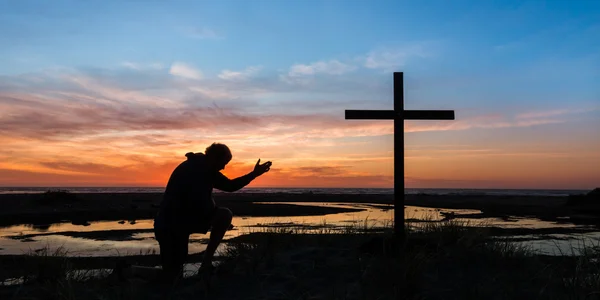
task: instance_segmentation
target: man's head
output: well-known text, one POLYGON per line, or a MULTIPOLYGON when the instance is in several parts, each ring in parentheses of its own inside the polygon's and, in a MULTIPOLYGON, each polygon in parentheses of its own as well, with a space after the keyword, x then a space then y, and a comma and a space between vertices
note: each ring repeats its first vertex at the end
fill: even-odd
POLYGON ((205 155, 209 166, 213 168, 217 171, 222 171, 232 158, 232 155, 230 150, 226 145, 218 143, 214 143, 206 148, 205 155))

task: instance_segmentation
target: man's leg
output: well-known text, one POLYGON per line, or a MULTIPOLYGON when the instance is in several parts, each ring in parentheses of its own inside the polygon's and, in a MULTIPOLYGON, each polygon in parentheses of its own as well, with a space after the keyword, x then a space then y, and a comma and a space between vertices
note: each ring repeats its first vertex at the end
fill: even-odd
POLYGON ((188 240, 183 238, 182 234, 177 234, 173 232, 161 232, 159 241, 161 264, 162 264, 164 279, 168 282, 173 282, 183 275, 183 267, 187 254, 187 244, 188 240))
POLYGON ((206 249, 202 263, 202 266, 212 265, 212 261, 215 252, 217 248, 221 242, 227 230, 231 224, 232 218, 233 217, 232 213, 229 209, 220 207, 216 209, 212 219, 211 225, 212 227, 209 242, 206 249))
POLYGON ((157 235, 157 239, 159 243, 160 259, 162 267, 163 273, 163 278, 165 282, 173 282, 177 275, 177 268, 173 258, 175 253, 174 248, 173 242, 173 238, 168 234, 161 234, 160 239, 158 239, 158 233, 157 235))
POLYGON ((184 274, 184 266, 186 262, 187 264, 188 249, 189 239, 189 234, 185 233, 181 234, 179 234, 177 240, 177 244, 176 263, 179 268, 178 271, 178 276, 182 278, 184 274))

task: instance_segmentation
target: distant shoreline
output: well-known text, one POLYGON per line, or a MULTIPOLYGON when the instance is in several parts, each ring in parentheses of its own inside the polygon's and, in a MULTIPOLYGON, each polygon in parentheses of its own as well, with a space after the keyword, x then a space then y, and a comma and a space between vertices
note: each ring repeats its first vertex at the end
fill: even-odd
MULTIPOLYGON (((406 195, 419 194, 448 195, 467 195, 490 196, 494 195, 511 196, 533 196, 564 197, 570 195, 587 193, 590 190, 552 189, 478 189, 474 188, 470 189, 464 188, 457 189, 443 188, 408 188, 404 190, 406 195)), ((65 190, 75 194, 102 193, 160 193, 164 192, 164 187, 0 187, 0 195, 9 194, 30 194, 43 193, 49 190, 65 190)), ((266 194, 277 193, 300 194, 378 194, 394 194, 394 188, 288 188, 283 188, 247 187, 234 194, 266 194)), ((225 193, 215 189, 216 194, 225 193)))
MULTIPOLYGON (((130 220, 153 219, 158 211, 158 206, 162 199, 163 193, 58 193, 52 196, 39 194, 0 194, 0 203, 3 208, 0 212, 0 226, 6 226, 20 224, 46 224, 64 222, 72 222, 76 224, 83 224, 94 221, 130 220)), ((265 194, 249 193, 219 193, 214 195, 217 205, 224 206, 230 208, 236 216, 260 217, 283 216, 310 216, 359 211, 363 209, 356 208, 324 207, 297 205, 292 203, 262 204, 257 202, 339 202, 387 204, 393 204, 393 195, 334 195, 320 194, 316 195, 276 193, 265 194)))

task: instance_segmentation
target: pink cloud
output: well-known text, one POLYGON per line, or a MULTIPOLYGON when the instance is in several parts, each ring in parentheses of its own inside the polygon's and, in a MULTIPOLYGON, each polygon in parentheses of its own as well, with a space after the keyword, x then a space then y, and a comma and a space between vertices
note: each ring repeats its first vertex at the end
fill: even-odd
POLYGON ((575 114, 588 112, 596 110, 593 108, 568 109, 567 109, 561 109, 542 111, 523 113, 516 116, 517 119, 538 119, 559 116, 569 114, 575 114))

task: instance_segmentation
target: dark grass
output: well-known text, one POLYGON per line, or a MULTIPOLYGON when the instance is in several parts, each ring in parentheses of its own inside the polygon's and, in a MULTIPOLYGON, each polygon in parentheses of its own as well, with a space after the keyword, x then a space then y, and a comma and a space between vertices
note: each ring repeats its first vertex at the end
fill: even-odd
POLYGON ((563 256, 552 256, 540 255, 528 248, 515 243, 509 238, 490 238, 487 231, 477 226, 458 221, 451 221, 443 223, 429 223, 419 224, 420 230, 411 228, 404 258, 406 268, 404 276, 407 288, 407 299, 600 299, 597 293, 600 288, 600 283, 598 259, 600 255, 598 248, 591 245, 583 245, 582 255, 574 256, 575 248, 563 256))
POLYGON ((121 281, 108 275, 103 278, 84 273, 73 273, 72 259, 62 250, 51 253, 31 253, 31 257, 38 256, 37 276, 31 276, 21 285, 0 288, 0 299, 600 299, 600 252, 595 245, 585 245, 582 255, 556 257, 541 255, 506 238, 491 238, 484 225, 451 220, 444 222, 408 222, 406 230, 407 244, 402 248, 391 232, 391 221, 378 227, 369 226, 367 222, 348 225, 342 228, 325 226, 318 228, 302 226, 266 227, 227 241, 226 250, 221 254, 223 259, 210 291, 206 291, 196 278, 185 279, 176 288, 136 279, 121 281))

